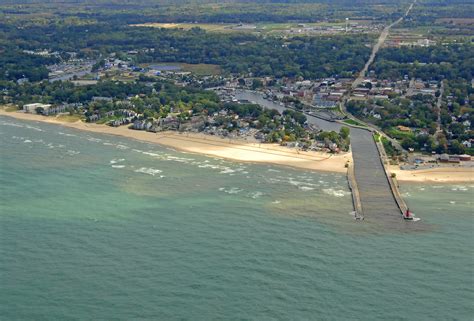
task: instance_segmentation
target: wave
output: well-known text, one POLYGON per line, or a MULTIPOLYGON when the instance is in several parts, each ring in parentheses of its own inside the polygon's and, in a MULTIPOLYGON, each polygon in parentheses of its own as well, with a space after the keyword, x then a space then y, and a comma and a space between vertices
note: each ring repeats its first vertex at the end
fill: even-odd
POLYGON ((180 162, 185 163, 189 163, 195 160, 193 159, 192 159, 180 157, 168 155, 166 155, 166 160, 180 162))
POLYGON ((290 177, 290 178, 288 181, 289 184, 297 187, 300 189, 304 190, 305 187, 308 190, 313 190, 314 188, 315 187, 320 186, 316 184, 303 181, 294 180, 294 179, 290 177))
POLYGON ((265 193, 258 191, 250 193, 247 196, 251 198, 256 199, 260 198, 260 197, 265 195, 265 193))
POLYGON ((156 153, 151 152, 147 151, 149 152, 142 151, 141 153, 145 155, 151 156, 154 157, 158 157, 161 155, 156 153))
POLYGON ((27 125, 25 125, 26 128, 41 132, 43 132, 45 131, 41 129, 33 126, 27 125))
POLYGON ((59 132, 58 133, 59 135, 63 135, 69 137, 77 137, 77 135, 67 133, 59 132))
POLYGON ((142 173, 150 175, 155 176, 161 173, 162 173, 162 171, 158 169, 144 167, 138 168, 140 169, 135 170, 135 172, 140 173, 142 173))
POLYGON ((230 168, 226 168, 219 172, 221 174, 229 174, 234 173, 237 171, 230 168))
POLYGON ((222 187, 218 189, 220 190, 218 191, 220 191, 230 194, 237 194, 243 191, 244 190, 236 187, 227 188, 223 187, 222 187))
POLYGON ((7 126, 22 128, 24 128, 24 126, 20 124, 16 123, 6 122, 2 121, 1 123, 0 121, 0 125, 7 126))
POLYGON ((336 190, 332 188, 328 188, 330 189, 323 189, 323 192, 326 194, 336 197, 343 197, 347 195, 351 195, 349 194, 351 193, 343 190, 336 190))
POLYGON ((88 136, 87 140, 93 142, 102 142, 102 140, 97 138, 89 137, 88 136))
POLYGON ((110 161, 110 164, 114 164, 119 163, 125 161, 125 159, 123 158, 119 158, 121 159, 114 159, 110 161))

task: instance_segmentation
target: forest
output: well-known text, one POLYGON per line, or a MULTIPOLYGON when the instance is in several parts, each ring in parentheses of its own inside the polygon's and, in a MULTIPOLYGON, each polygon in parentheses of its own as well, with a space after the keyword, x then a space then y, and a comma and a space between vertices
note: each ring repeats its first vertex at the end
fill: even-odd
MULTIPOLYGON (((57 25, 35 26, 20 28, 0 23, 0 30, 5 36, 3 42, 8 45, 4 50, 8 63, 3 66, 5 70, 0 76, 4 79, 17 79, 23 76, 13 71, 25 61, 27 66, 31 65, 23 54, 18 55, 19 50, 45 48, 62 53, 78 51, 80 57, 98 58, 104 55, 138 49, 138 54, 135 58, 135 63, 154 62, 164 62, 205 63, 219 65, 228 72, 236 74, 249 74, 261 76, 319 78, 332 76, 349 77, 362 68, 370 52, 369 45, 373 42, 373 38, 366 35, 354 36, 343 35, 327 37, 318 37, 300 36, 287 39, 269 36, 265 37, 248 33, 218 34, 207 32, 196 27, 190 30, 141 28, 131 27, 115 27, 108 24, 78 25, 57 25)), ((43 72, 33 78, 46 78, 42 66, 56 62, 52 60, 43 60, 36 58, 31 58, 43 72)))
POLYGON ((290 21, 311 22, 318 20, 325 20, 344 19, 348 17, 358 17, 374 19, 392 20, 400 14, 409 1, 401 0, 396 2, 385 0, 357 0, 353 1, 345 0, 296 0, 224 1, 209 1, 205 0, 191 1, 149 0, 132 2, 123 0, 111 1, 100 0, 92 2, 83 0, 59 1, 44 1, 40 2, 28 0, 5 0, 3 11, 11 15, 16 15, 20 16, 26 13, 34 13, 38 12, 54 14, 62 19, 69 17, 78 17, 84 20, 91 20, 119 24, 125 24, 149 22, 180 22, 227 23, 286 22, 290 21))
POLYGON ((392 79, 400 79, 407 75, 411 78, 420 78, 424 80, 429 80, 433 79, 438 80, 446 79, 451 80, 461 78, 470 81, 474 76, 474 55, 473 44, 469 42, 460 44, 440 45, 425 47, 415 47, 385 48, 380 51, 372 68, 374 69, 379 78, 392 79))

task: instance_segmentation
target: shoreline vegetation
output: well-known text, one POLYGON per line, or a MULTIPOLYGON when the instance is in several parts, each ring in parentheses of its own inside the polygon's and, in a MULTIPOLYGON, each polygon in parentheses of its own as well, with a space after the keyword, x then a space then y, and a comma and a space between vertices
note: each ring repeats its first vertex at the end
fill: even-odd
MULTIPOLYGON (((261 144, 248 142, 244 140, 230 140, 204 134, 190 133, 181 133, 168 131, 156 134, 144 131, 136 131, 124 126, 116 127, 83 122, 79 120, 72 122, 67 119, 10 111, 0 108, 0 116, 6 116, 22 120, 43 122, 96 133, 120 136, 170 147, 181 151, 223 158, 236 161, 242 161, 256 163, 264 163, 310 170, 340 173, 346 173, 348 169, 344 166, 349 162, 353 162, 351 152, 336 155, 320 152, 304 152, 273 144, 261 144)), ((431 169, 415 170, 401 170, 399 166, 390 166, 390 172, 395 173, 398 181, 420 183, 426 182, 447 183, 474 183, 474 168, 449 167, 440 167, 431 169)))

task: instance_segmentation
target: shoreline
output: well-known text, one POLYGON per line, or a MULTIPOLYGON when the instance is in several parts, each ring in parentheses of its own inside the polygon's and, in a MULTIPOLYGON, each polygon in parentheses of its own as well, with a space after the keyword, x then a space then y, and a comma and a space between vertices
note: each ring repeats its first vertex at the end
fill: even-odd
POLYGON ((146 142, 155 143, 159 145, 173 148, 181 151, 222 158, 235 161, 270 164, 317 171, 339 173, 346 174, 345 164, 352 161, 352 153, 347 153, 336 155, 319 152, 309 152, 299 151, 275 144, 259 144, 237 139, 232 140, 199 133, 180 133, 172 131, 154 133, 129 129, 125 126, 113 127, 80 121, 73 122, 61 121, 54 117, 16 112, 10 112, 0 109, 0 116, 6 116, 21 120, 42 122, 95 133, 119 136, 146 142))
MULTIPOLYGON (((171 131, 155 133, 133 130, 126 127, 113 127, 80 121, 70 122, 59 120, 54 117, 23 113, 16 111, 8 112, 0 107, 0 116, 6 116, 21 120, 42 122, 95 133, 119 136, 169 147, 180 151, 222 158, 234 161, 264 164, 269 164, 316 171, 346 174, 348 169, 344 167, 347 162, 352 163, 352 156, 350 152, 337 155, 319 152, 307 152, 299 151, 275 144, 261 144, 248 142, 242 139, 231 140, 199 133, 182 133, 171 131)), ((431 169, 409 170, 401 170, 399 166, 392 165, 388 168, 390 173, 395 173, 397 181, 401 182, 422 183, 474 183, 474 168, 447 167, 440 167, 431 169)))

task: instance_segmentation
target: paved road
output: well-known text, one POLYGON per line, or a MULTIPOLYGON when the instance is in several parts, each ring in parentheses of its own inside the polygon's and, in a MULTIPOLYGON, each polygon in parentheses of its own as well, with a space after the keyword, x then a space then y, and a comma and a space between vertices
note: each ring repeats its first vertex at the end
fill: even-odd
POLYGON ((444 93, 444 81, 442 81, 441 84, 440 91, 440 95, 437 100, 436 106, 437 112, 437 133, 439 133, 442 131, 441 128, 441 112, 442 100, 444 93))
POLYGON ((409 14, 417 0, 414 1, 409 7, 403 16, 391 24, 385 27, 381 33, 376 43, 373 48, 370 56, 364 67, 361 71, 358 76, 352 84, 352 89, 357 88, 363 81, 370 66, 375 59, 376 55, 381 47, 385 41, 392 27, 400 23, 409 14))

